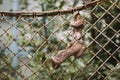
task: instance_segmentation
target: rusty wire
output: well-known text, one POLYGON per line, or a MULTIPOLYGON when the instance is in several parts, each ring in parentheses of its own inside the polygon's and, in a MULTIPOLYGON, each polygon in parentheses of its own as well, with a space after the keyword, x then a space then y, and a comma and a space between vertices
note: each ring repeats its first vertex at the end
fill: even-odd
POLYGON ((59 14, 63 15, 64 14, 68 14, 73 13, 73 12, 82 10, 88 8, 101 2, 101 1, 105 1, 103 0, 96 0, 98 1, 94 1, 84 4, 83 6, 79 6, 74 8, 71 8, 67 10, 55 10, 51 11, 37 12, 2 12, 4 11, 0 12, 1 15, 5 14, 3 15, 8 16, 17 16, 15 17, 20 16, 26 17, 25 16, 31 17, 30 16, 32 17, 37 16, 43 16, 41 17, 46 16, 54 16, 59 14))
POLYGON ((115 42, 116 40, 116 36, 120 36, 120 30, 116 29, 113 27, 114 23, 119 23, 120 25, 120 14, 114 15, 109 11, 114 7, 120 8, 117 4, 118 0, 114 1, 114 2, 110 0, 111 5, 107 8, 98 3, 104 0, 97 0, 99 1, 95 1, 91 2, 79 7, 70 9, 68 10, 64 10, 40 12, 0 12, 1 16, 0 17, 0 74, 1 72, 0 77, 1 80, 7 79, 16 80, 14 79, 27 80, 49 80, 47 79, 53 80, 51 79, 58 80, 67 80, 64 78, 68 78, 68 80, 108 80, 113 79, 115 78, 119 80, 120 79, 119 75, 117 78, 113 75, 118 75, 120 71, 119 72, 120 62, 120 57, 119 52, 120 54, 120 48, 119 43, 115 42), (94 22, 92 24, 89 20, 85 19, 87 26, 89 27, 85 26, 83 37, 85 42, 89 41, 90 42, 86 44, 87 48, 85 52, 81 57, 77 59, 73 57, 72 57, 62 64, 59 69, 53 69, 51 63, 51 56, 55 55, 59 50, 64 49, 70 41, 67 40, 67 38, 71 39, 72 36, 69 28, 69 24, 73 17, 72 15, 67 15, 73 13, 74 11, 78 11, 92 6, 93 4, 92 9, 90 14, 96 18, 98 19, 94 22), (100 29, 97 25, 100 21, 104 19, 104 15, 108 14, 113 18, 110 23, 104 22, 105 27, 104 27, 100 29), (12 63, 12 59, 16 57, 19 61, 19 65, 15 68, 14 69, 11 65, 12 63), (15 42, 18 47, 19 45, 19 50, 15 53, 10 46, 15 42), (100 16, 95 13, 96 6, 97 7, 98 7, 104 11, 100 16), (25 51, 26 55, 21 57, 22 56, 19 55, 25 51), (13 29, 17 30, 16 34, 13 33, 13 29), (111 34, 107 34, 106 32, 110 32, 108 31, 112 32, 111 34), (48 19, 48 22, 45 22, 44 19, 48 19), (27 50, 26 48, 32 48, 31 50, 27 50), (16 20, 13 20, 13 17, 16 17, 16 20), (66 30, 66 26, 67 24, 67 28, 66 30), (111 48, 108 47, 111 46, 111 48), (68 16, 67 18, 65 17, 68 16), (87 39, 86 37, 87 34, 87 39), (32 52, 30 51, 33 50, 32 52), (73 71, 70 70, 75 70, 73 71))

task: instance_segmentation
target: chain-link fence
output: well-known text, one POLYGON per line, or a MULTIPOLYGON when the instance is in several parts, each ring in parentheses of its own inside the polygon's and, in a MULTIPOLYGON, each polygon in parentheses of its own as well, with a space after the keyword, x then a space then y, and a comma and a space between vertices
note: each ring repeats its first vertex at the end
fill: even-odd
POLYGON ((84 44, 86 44, 87 47, 85 51, 81 56, 80 58, 75 58, 74 56, 70 56, 67 60, 62 63, 58 69, 54 69, 52 66, 51 57, 55 55, 61 50, 66 49, 66 46, 72 41, 71 28, 70 23, 73 19, 73 15, 68 13, 71 13, 78 9, 79 10, 79 8, 75 9, 71 11, 69 10, 66 12, 62 11, 37 13, 33 12, 34 13, 25 12, 27 13, 17 12, 19 13, 11 12, 0 12, 1 13, 0 20, 0 80, 119 80, 120 78, 120 43, 120 8, 120 1, 118 0, 111 0, 107 1, 103 1, 103 2, 99 4, 93 6, 92 4, 90 8, 88 8, 87 7, 91 5, 87 4, 86 8, 85 6, 84 6, 80 9, 87 8, 85 9, 86 10, 81 11, 81 15, 83 15, 86 23, 85 24, 83 31, 83 36, 82 36, 84 44), (85 17, 89 15, 89 19, 85 17), (64 13, 65 15, 61 14, 64 13))

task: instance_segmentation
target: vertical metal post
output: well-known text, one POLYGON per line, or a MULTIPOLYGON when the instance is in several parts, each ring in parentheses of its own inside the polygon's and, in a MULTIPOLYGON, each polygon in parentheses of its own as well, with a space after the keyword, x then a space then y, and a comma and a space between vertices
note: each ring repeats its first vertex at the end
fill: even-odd
MULTIPOLYGON (((44 27, 44 35, 47 41, 48 34, 47 36, 47 29, 45 25, 44 27)), ((46 24, 46 19, 47 18, 43 17, 42 22, 44 24, 46 24)), ((42 11, 44 11, 44 4, 41 4, 42 8, 42 11)))

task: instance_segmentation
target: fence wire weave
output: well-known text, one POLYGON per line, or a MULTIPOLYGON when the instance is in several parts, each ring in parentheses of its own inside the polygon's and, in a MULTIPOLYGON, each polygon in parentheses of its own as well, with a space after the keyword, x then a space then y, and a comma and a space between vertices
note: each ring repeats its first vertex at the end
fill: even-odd
POLYGON ((109 2, 105 2, 92 6, 90 10, 88 10, 91 17, 91 19, 89 20, 85 18, 86 24, 84 28, 83 35, 84 43, 86 44, 87 48, 80 58, 75 59, 74 57, 71 57, 61 64, 61 66, 57 69, 52 68, 51 61, 51 56, 55 55, 59 50, 65 49, 67 45, 72 39, 72 37, 69 23, 73 20, 73 16, 70 11, 64 15, 60 14, 61 13, 50 16, 50 15, 43 16, 41 15, 29 16, 29 12, 28 11, 28 16, 14 15, 10 16, 11 12, 10 14, 4 12, 0 12, 1 13, 0 20, 0 79, 3 80, 119 80, 120 78, 120 45, 120 12, 119 14, 120 8, 120 1, 118 0, 109 0, 109 2))

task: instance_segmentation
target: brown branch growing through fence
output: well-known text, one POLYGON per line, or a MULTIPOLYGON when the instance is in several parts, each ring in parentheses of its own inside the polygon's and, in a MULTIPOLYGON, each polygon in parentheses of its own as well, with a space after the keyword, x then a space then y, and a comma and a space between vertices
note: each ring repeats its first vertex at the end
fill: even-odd
POLYGON ((52 16, 60 14, 64 15, 63 14, 73 13, 75 11, 79 11, 87 8, 97 4, 102 1, 104 0, 96 0, 98 1, 93 1, 85 4, 82 6, 77 7, 66 10, 55 10, 51 11, 37 12, 0 12, 0 15, 11 16, 17 16, 15 17, 19 16, 28 17, 41 16, 52 16))

